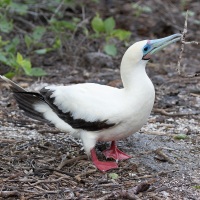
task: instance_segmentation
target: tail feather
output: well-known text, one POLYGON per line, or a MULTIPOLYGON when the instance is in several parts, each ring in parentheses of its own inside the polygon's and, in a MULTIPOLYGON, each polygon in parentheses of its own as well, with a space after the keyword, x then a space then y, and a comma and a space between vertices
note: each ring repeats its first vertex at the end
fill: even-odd
POLYGON ((0 78, 9 84, 11 89, 12 89, 13 92, 26 92, 26 90, 21 87, 9 79, 4 76, 1 76, 0 74, 0 78))
POLYGON ((20 109, 24 110, 26 115, 29 117, 33 118, 33 119, 47 123, 50 123, 45 119, 43 118, 43 114, 38 112, 39 111, 34 110, 34 104, 37 103, 44 103, 44 101, 42 101, 38 95, 36 96, 37 93, 23 92, 14 92, 14 97, 16 100, 20 109))
POLYGON ((24 89, 12 81, 7 78, 3 76, 0 76, 1 79, 8 83, 10 87, 13 92, 13 95, 16 100, 18 104, 19 108, 23 110, 27 116, 39 121, 41 121, 50 124, 50 122, 43 117, 43 114, 35 110, 34 109, 34 104, 43 103, 43 104, 46 103, 46 102, 41 94, 34 92, 29 92, 24 89))

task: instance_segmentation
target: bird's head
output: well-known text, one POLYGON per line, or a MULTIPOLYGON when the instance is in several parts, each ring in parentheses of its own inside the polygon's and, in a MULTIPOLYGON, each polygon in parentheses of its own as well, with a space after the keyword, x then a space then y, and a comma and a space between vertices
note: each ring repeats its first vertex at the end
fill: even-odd
POLYGON ((163 38, 159 39, 149 40, 145 40, 137 42, 128 48, 124 55, 123 61, 124 60, 126 60, 128 62, 136 65, 137 64, 141 61, 142 62, 146 61, 146 62, 150 59, 153 54, 162 49, 170 44, 180 40, 181 36, 181 34, 173 34, 173 35, 163 38))

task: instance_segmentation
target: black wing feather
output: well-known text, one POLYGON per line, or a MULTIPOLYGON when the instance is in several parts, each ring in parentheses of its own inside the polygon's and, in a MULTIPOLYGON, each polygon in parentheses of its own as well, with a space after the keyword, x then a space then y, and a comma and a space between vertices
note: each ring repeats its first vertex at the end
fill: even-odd
POLYGON ((48 89, 44 88, 40 90, 40 92, 44 98, 45 100, 54 111, 62 120, 66 122, 71 126, 76 129, 81 129, 89 131, 98 131, 104 129, 109 128, 115 125, 114 123, 107 123, 108 120, 99 121, 95 121, 93 122, 87 121, 83 119, 74 119, 72 114, 71 112, 67 112, 65 113, 61 110, 54 104, 55 98, 50 96, 53 94, 53 91, 52 91, 48 89))
POLYGON ((25 115, 39 121, 40 121, 53 125, 50 122, 43 117, 43 114, 35 110, 33 105, 36 103, 47 103, 44 100, 44 99, 41 94, 33 92, 14 92, 14 97, 16 100, 18 104, 19 108, 25 111, 25 115))

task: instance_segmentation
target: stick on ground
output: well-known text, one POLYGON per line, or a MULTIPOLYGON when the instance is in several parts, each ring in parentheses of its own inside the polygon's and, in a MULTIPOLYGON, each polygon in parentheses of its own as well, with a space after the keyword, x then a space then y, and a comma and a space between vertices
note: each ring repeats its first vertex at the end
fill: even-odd
POLYGON ((187 30, 188 13, 188 10, 187 10, 185 18, 185 21, 183 30, 181 40, 181 49, 178 60, 177 67, 178 74, 183 77, 187 77, 189 78, 193 77, 198 76, 200 75, 199 73, 188 75, 184 75, 181 70, 181 63, 182 57, 184 50, 185 44, 194 44, 199 45, 200 43, 200 42, 195 41, 191 41, 187 42, 185 41, 187 30))

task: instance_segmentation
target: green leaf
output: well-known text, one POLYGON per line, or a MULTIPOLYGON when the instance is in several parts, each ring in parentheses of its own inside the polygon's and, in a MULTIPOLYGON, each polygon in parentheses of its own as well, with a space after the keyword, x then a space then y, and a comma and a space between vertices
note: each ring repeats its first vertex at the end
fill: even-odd
POLYGON ((21 66, 26 74, 27 75, 31 75, 31 70, 32 70, 31 66, 31 62, 28 60, 23 60, 22 64, 21 65, 21 66))
POLYGON ((74 31, 76 27, 76 23, 72 22, 70 22, 62 20, 59 21, 55 19, 52 19, 50 22, 50 24, 54 27, 50 27, 55 31, 65 31, 67 29, 73 31, 74 31))
POLYGON ((29 49, 31 45, 33 42, 33 40, 30 36, 26 35, 25 36, 24 40, 27 47, 29 49))
POLYGON ((45 49, 40 49, 33 51, 36 53, 40 55, 46 54, 48 52, 48 48, 43 48, 45 49))
POLYGON ((142 6, 142 11, 148 13, 152 13, 152 11, 151 7, 147 6, 142 6))
POLYGON ((194 20, 194 24, 200 25, 200 20, 194 20))
POLYGON ((80 22, 82 20, 80 18, 74 17, 72 19, 75 24, 76 22, 76 24, 80 22))
POLYGON ((24 71, 26 75, 31 75, 31 62, 27 59, 23 59, 23 56, 18 52, 17 54, 16 61, 18 65, 22 68, 23 68, 24 71))
POLYGON ((113 37, 115 37, 122 41, 129 39, 131 35, 131 32, 125 30, 119 29, 117 29, 112 32, 113 37))
POLYGON ((44 76, 48 74, 41 68, 35 67, 33 68, 31 68, 30 75, 33 76, 44 76))
POLYGON ((34 40, 38 41, 41 40, 42 37, 46 31, 46 28, 41 26, 37 26, 34 30, 31 36, 33 39, 34 40))
POLYGON ((3 47, 9 43, 9 41, 3 41, 1 35, 0 38, 0 48, 3 47))
POLYGON ((7 45, 6 45, 5 49, 7 53, 14 54, 16 54, 17 48, 18 44, 19 46, 20 41, 18 37, 16 36, 17 37, 13 38, 11 42, 7 45))
POLYGON ((111 17, 107 18, 104 22, 104 27, 107 34, 109 34, 114 30, 115 26, 115 21, 113 17, 111 17))
POLYGON ((15 76, 15 73, 10 71, 11 72, 9 72, 3 75, 6 76, 7 78, 11 78, 15 76))
POLYGON ((104 50, 106 53, 107 54, 112 56, 116 56, 117 52, 116 46, 112 44, 107 44, 104 46, 104 50))
POLYGON ((11 2, 11 0, 1 0, 0 2, 0 6, 3 7, 8 6, 11 2))
POLYGON ((98 16, 100 15, 98 15, 94 17, 91 22, 92 28, 96 33, 106 32, 105 31, 104 23, 103 20, 98 16))
POLYGON ((179 140, 184 139, 182 140, 187 139, 187 135, 185 134, 177 134, 179 135, 175 135, 174 138, 175 139, 179 140))
POLYGON ((152 13, 152 9, 148 6, 141 6, 137 3, 133 3, 132 6, 133 9, 134 7, 134 14, 137 18, 138 17, 143 13, 152 13))
POLYGON ((196 185, 192 187, 196 188, 194 189, 200 189, 200 185, 196 185))
POLYGON ((11 32, 13 28, 13 24, 11 20, 10 21, 5 17, 7 16, 0 15, 0 31, 4 32, 5 33, 10 33, 11 32))
POLYGON ((18 51, 17 55, 16 60, 19 65, 21 65, 23 61, 23 57, 18 51))
POLYGON ((52 48, 55 49, 57 49, 61 47, 61 42, 60 38, 56 38, 56 39, 54 43, 52 48))
POLYGON ((17 13, 21 15, 25 15, 27 13, 28 7, 26 4, 18 3, 11 2, 10 7, 10 9, 17 13))
POLYGON ((109 178, 114 179, 118 179, 119 175, 118 177, 118 174, 114 173, 109 173, 109 178))
POLYGON ((7 63, 7 59, 1 52, 0 55, 0 62, 4 63, 5 65, 7 63))
POLYGON ((15 72, 16 71, 18 70, 20 66, 17 62, 16 60, 16 56, 12 54, 11 55, 10 53, 9 58, 7 62, 7 65, 13 68, 14 68, 15 72))

